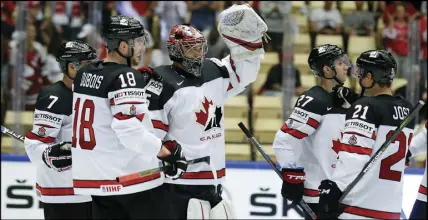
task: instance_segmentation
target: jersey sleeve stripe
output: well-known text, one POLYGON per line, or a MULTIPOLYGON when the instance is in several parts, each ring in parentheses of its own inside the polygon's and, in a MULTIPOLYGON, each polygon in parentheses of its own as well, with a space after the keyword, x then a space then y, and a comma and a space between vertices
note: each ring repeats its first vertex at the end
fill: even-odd
POLYGON ((227 91, 231 91, 229 90, 233 89, 233 87, 231 83, 229 83, 227 91))
POLYGON ((27 132, 26 137, 27 138, 32 140, 36 140, 44 143, 51 143, 55 142, 55 138, 51 137, 47 136, 49 137, 41 137, 31 132, 27 132))
POLYGON ((387 212, 375 210, 367 209, 355 206, 351 206, 343 204, 344 206, 344 212, 347 213, 360 216, 377 219, 400 219, 400 213, 387 212))
POLYGON ((339 147, 339 151, 344 151, 350 153, 354 153, 364 155, 371 155, 371 154, 373 150, 369 148, 360 147, 360 146, 349 145, 342 143, 341 143, 339 147))
POLYGON ((307 122, 307 124, 315 129, 316 129, 318 128, 320 123, 316 120, 312 118, 309 118, 307 122))
POLYGON ((130 119, 134 117, 135 117, 139 120, 142 121, 144 117, 145 114, 144 113, 135 115, 125 115, 121 112, 120 112, 116 114, 115 113, 114 117, 119 120, 125 120, 130 119))
POLYGON ((52 196, 72 195, 75 195, 74 190, 72 187, 54 188, 48 188, 42 187, 38 184, 36 184, 36 189, 39 191, 41 195, 52 196))
POLYGON ((44 127, 49 128, 56 128, 58 127, 50 126, 52 125, 42 124, 33 124, 35 125, 44 127))
POLYGON ((123 102, 116 105, 118 105, 133 104, 144 104, 144 102, 130 101, 128 102, 123 102))
POLYGON ((308 135, 304 133, 294 129, 288 128, 286 124, 283 124, 281 128, 281 131, 294 137, 298 139, 302 139, 308 136, 308 135))
POLYGON ((152 120, 153 127, 156 129, 160 129, 166 132, 168 132, 169 128, 170 127, 162 122, 163 121, 157 120, 152 120))
POLYGON ((305 196, 314 197, 318 197, 319 195, 319 194, 318 190, 304 188, 304 192, 303 195, 305 196))
POLYGON ((103 186, 114 185, 121 185, 124 187, 138 184, 150 181, 155 180, 161 177, 161 173, 154 173, 154 174, 135 179, 129 180, 130 181, 120 182, 120 183, 115 180, 78 180, 74 179, 73 182, 73 187, 76 188, 99 188, 103 186))
POLYGON ((427 195, 427 188, 425 186, 421 185, 420 186, 420 187, 418 191, 418 192, 423 194, 426 195, 427 195))
MULTIPOLYGON (((210 171, 202 171, 200 172, 185 172, 181 178, 184 179, 214 179, 213 173, 210 171)), ((221 178, 225 176, 226 174, 225 168, 216 171, 217 175, 217 178, 221 178)))
POLYGON ((109 101, 110 105, 115 105, 115 103, 114 98, 110 98, 109 101))
POLYGON ((238 84, 239 82, 240 84, 240 78, 238 74, 236 74, 236 67, 232 58, 232 56, 229 57, 231 68, 232 66, 232 69, 234 72, 236 76, 238 84))

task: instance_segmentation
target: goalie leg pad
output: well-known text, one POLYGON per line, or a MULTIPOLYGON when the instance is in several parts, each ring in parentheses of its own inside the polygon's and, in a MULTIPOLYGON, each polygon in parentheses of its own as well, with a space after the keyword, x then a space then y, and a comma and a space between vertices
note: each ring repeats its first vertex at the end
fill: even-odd
POLYGON ((236 216, 233 209, 232 204, 224 200, 221 201, 221 202, 217 204, 214 208, 211 209, 210 214, 211 219, 236 219, 236 216))
POLYGON ((210 203, 207 201, 194 198, 193 198, 189 200, 187 212, 187 219, 210 219, 210 215, 211 207, 210 203))

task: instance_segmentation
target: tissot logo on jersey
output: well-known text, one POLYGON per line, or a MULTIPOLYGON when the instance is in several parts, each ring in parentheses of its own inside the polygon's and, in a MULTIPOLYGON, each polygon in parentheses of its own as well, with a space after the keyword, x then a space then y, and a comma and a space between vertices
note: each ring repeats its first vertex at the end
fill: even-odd
POLYGON ((370 138, 371 136, 372 138, 373 133, 375 130, 375 128, 373 124, 368 123, 358 120, 349 120, 345 125, 345 133, 350 132, 356 132, 362 135, 370 138))
MULTIPOLYGON (((49 114, 45 113, 35 113, 34 116, 34 123, 39 124, 48 124, 46 125, 52 126, 61 125, 62 121, 62 118, 54 116, 54 115, 49 114)), ((37 112, 37 110, 35 111, 37 112)))
POLYGON ((306 111, 296 107, 297 108, 294 108, 292 115, 291 114, 290 118, 294 119, 303 123, 306 123, 309 117, 309 115, 306 111))
POLYGON ((134 103, 145 103, 147 98, 146 99, 146 94, 143 89, 128 89, 126 90, 121 90, 117 92, 112 92, 111 94, 109 93, 110 100, 110 103, 116 105, 130 103, 136 104, 134 103))
POLYGON ((154 79, 151 79, 148 84, 147 90, 157 95, 161 95, 159 94, 161 93, 163 88, 163 84, 161 82, 153 80, 154 79))
POLYGON ((204 97, 204 101, 202 103, 202 108, 194 114, 196 114, 196 122, 205 127, 205 131, 207 131, 211 129, 216 127, 220 128, 220 122, 222 118, 223 114, 222 113, 221 107, 217 106, 214 105, 213 101, 209 101, 206 97, 204 97))

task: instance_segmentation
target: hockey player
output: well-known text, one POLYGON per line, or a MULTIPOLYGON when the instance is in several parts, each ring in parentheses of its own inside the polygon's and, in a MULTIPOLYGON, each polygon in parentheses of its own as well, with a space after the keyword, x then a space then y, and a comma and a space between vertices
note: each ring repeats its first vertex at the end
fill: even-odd
POLYGON ((57 59, 60 67, 63 73, 63 79, 46 88, 39 95, 36 102, 36 108, 34 114, 33 129, 26 134, 25 142, 25 147, 27 154, 32 162, 37 168, 37 181, 36 186, 37 194, 43 204, 45 219, 91 219, 91 197, 87 195, 75 195, 73 188, 71 168, 71 145, 72 121, 71 117, 72 113, 72 84, 78 70, 83 65, 96 58, 96 52, 88 44, 77 41, 71 41, 61 45, 57 59))
POLYGON ((225 167, 224 110, 224 102, 244 90, 251 82, 255 81, 259 70, 261 57, 264 53, 262 45, 262 38, 268 27, 250 6, 244 5, 235 5, 221 13, 218 30, 229 47, 231 54, 221 60, 215 59, 205 59, 207 44, 205 37, 200 31, 188 25, 175 25, 170 32, 167 47, 173 64, 157 67, 152 71, 164 78, 162 83, 151 81, 147 90, 150 95, 150 112, 153 116, 153 122, 157 135, 165 140, 176 140, 181 143, 184 153, 188 159, 194 159, 210 156, 210 164, 200 163, 189 165, 187 172, 180 178, 176 180, 166 179, 170 200, 174 205, 172 212, 177 219, 222 219, 235 217, 230 204, 221 199, 221 186, 226 176, 225 167), (242 15, 241 19, 234 21, 233 12, 242 15), (229 18, 228 23, 223 19, 229 18), (226 24, 231 26, 225 28, 226 24))
POLYGON ((343 136, 339 148, 339 159, 331 178, 322 181, 319 187, 320 196, 319 203, 320 210, 319 218, 359 219, 363 218, 382 219, 399 219, 402 200, 403 173, 405 166, 405 156, 413 133, 414 121, 410 122, 401 132, 381 156, 380 161, 376 162, 344 199, 340 207, 338 202, 343 190, 354 180, 371 157, 389 137, 409 113, 412 108, 411 104, 402 98, 392 96, 391 83, 395 76, 396 62, 390 52, 379 50, 371 50, 362 53, 357 59, 355 68, 353 72, 359 79, 360 86, 372 96, 360 98, 347 110, 343 136))
MULTIPOLYGON (((317 209, 318 195, 317 187, 322 179, 329 178, 334 169, 334 166, 337 160, 337 143, 343 129, 346 109, 341 105, 345 105, 344 100, 337 96, 338 88, 343 89, 343 85, 347 78, 347 72, 351 65, 347 56, 338 46, 327 44, 312 49, 308 59, 308 63, 315 76, 321 78, 321 82, 320 86, 314 86, 309 90, 304 92, 298 99, 291 115, 277 132, 274 140, 273 147, 276 156, 282 168, 283 178, 283 183, 281 191, 283 197, 296 203, 303 198, 315 213, 317 209)), ((349 102, 353 101, 348 97, 349 102)))
POLYGON ((130 17, 122 16, 112 16, 103 21, 102 32, 108 51, 108 55, 104 61, 91 63, 80 69, 74 82, 73 105, 73 136, 72 140, 73 168, 73 185, 76 193, 93 196, 93 218, 116 219, 169 218, 170 211, 162 186, 164 179, 163 173, 156 173, 129 181, 117 182, 115 178, 123 175, 160 167, 158 158, 176 167, 175 173, 168 173, 170 178, 178 178, 187 168, 187 163, 179 144, 174 141, 163 142, 153 134, 154 130, 148 112, 145 90, 146 83, 142 73, 130 67, 134 51, 142 51, 144 46, 144 27, 136 20, 130 17))
MULTIPOLYGON (((419 189, 417 199, 415 202, 411 213, 409 219, 427 219, 427 187, 426 189, 427 183, 427 164, 426 162, 424 175, 419 189)), ((410 151, 409 157, 419 155, 417 154, 427 153, 427 129, 428 123, 426 121, 425 126, 421 132, 412 139, 409 149, 410 151)))

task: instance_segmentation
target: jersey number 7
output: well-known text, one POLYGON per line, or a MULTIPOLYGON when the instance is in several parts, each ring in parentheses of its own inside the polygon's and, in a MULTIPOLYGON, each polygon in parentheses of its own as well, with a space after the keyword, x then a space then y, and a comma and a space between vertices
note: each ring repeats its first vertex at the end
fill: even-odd
MULTIPOLYGON (((92 126, 94 121, 94 102, 91 100, 84 100, 82 107, 80 116, 79 137, 79 145, 82 149, 91 150, 96 146, 96 141, 94 133, 94 130, 92 126), (85 141, 85 129, 87 129, 89 136, 89 141, 85 141), (87 120, 86 118, 87 115, 87 120)), ((76 135, 77 123, 79 119, 79 115, 80 111, 79 111, 81 99, 77 98, 74 108, 74 117, 73 128, 72 147, 76 147, 77 141, 76 135)))

